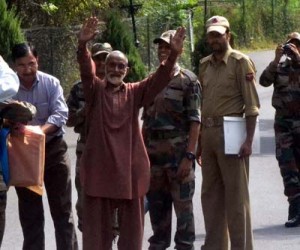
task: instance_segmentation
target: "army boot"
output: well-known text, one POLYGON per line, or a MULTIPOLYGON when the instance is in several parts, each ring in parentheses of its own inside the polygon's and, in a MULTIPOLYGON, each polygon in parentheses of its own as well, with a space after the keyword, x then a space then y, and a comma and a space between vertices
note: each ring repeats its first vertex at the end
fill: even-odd
POLYGON ((295 227, 300 226, 300 198, 298 198, 295 200, 290 202, 290 206, 289 211, 290 213, 290 209, 291 207, 291 215, 292 219, 291 217, 285 224, 285 227, 291 228, 289 227, 295 227), (294 217, 292 213, 296 213, 295 214, 294 217), (292 211, 296 211, 294 212, 292 212, 292 211))
POLYGON ((289 203, 288 216, 288 220, 290 220, 296 216, 297 214, 297 210, 296 203, 291 202, 289 203))

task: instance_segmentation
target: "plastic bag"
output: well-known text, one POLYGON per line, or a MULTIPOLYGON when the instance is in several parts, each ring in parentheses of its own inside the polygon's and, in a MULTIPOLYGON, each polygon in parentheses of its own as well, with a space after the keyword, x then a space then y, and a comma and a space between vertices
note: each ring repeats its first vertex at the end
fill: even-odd
POLYGON ((14 134, 10 134, 8 138, 8 151, 9 161, 10 175, 9 184, 10 186, 29 187, 29 189, 40 190, 36 193, 38 193, 42 190, 44 175, 45 153, 45 135, 39 126, 32 126, 26 125, 21 133, 14 134))

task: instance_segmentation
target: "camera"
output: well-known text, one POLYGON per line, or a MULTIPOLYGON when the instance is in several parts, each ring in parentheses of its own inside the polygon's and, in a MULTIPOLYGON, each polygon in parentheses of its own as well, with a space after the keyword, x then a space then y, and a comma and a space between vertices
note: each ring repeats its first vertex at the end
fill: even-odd
POLYGON ((283 53, 286 54, 291 54, 292 52, 291 47, 290 49, 290 45, 291 44, 287 43, 283 45, 283 53))

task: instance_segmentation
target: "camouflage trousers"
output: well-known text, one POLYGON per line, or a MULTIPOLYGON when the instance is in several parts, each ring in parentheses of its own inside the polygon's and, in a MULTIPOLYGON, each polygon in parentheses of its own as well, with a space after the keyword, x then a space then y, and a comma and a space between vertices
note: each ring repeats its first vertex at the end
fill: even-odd
POLYGON ((149 249, 154 250, 161 250, 166 249, 170 246, 171 240, 172 216, 172 204, 174 205, 174 209, 177 217, 177 224, 175 238, 176 249, 181 250, 185 249, 188 250, 194 249, 193 244, 195 240, 195 232, 193 208, 193 204, 192 200, 195 188, 194 173, 193 169, 185 182, 178 181, 176 177, 176 169, 155 167, 151 167, 151 183, 149 192, 147 194, 149 205, 149 210, 153 233, 149 240, 150 245, 149 249))
POLYGON ((178 180, 176 176, 177 170, 185 152, 185 144, 175 140, 164 140, 164 142, 152 143, 147 144, 147 148, 151 164, 151 177, 150 188, 147 194, 147 198, 149 203, 149 211, 153 234, 149 239, 150 246, 149 247, 150 250, 163 250, 169 248, 171 241, 172 215, 172 206, 173 204, 177 219, 177 224, 175 238, 176 249, 181 250, 190 250, 194 249, 195 233, 193 206, 193 201, 192 201, 195 189, 195 177, 194 168, 191 170, 189 175, 182 181, 178 180))
POLYGON ((75 204, 78 220, 78 228, 81 232, 82 230, 82 189, 80 181, 80 162, 81 158, 85 145, 85 143, 79 141, 77 142, 76 151, 76 160, 75 179, 75 185, 77 192, 77 197, 76 206, 75 204))
POLYGON ((1 247, 1 246, 3 238, 5 227, 5 214, 7 199, 7 191, 5 190, 1 191, 0 192, 0 249, 1 247))
POLYGON ((289 118, 275 117, 275 122, 274 126, 276 142, 276 158, 278 162, 283 180, 284 188, 284 193, 288 198, 289 202, 293 200, 300 197, 300 118, 289 118))

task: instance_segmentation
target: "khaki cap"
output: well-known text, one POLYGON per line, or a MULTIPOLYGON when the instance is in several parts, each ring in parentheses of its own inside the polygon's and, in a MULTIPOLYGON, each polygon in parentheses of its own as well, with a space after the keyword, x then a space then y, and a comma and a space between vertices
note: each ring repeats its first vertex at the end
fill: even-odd
POLYGON ((229 22, 228 21, 225 17, 221 16, 214 16, 210 18, 209 18, 206 23, 207 33, 214 31, 219 33, 223 35, 224 33, 225 35, 226 30, 230 28, 229 22))
POLYGON ((297 32, 293 32, 289 34, 288 37, 287 43, 288 43, 292 40, 298 40, 300 43, 300 34, 297 32))

